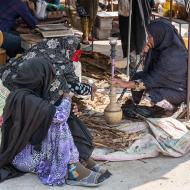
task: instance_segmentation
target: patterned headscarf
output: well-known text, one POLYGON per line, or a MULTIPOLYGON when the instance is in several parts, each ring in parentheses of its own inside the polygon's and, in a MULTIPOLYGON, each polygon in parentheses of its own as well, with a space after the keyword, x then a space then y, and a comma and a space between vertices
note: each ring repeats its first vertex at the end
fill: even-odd
POLYGON ((50 102, 55 103, 59 97, 63 95, 64 92, 68 92, 69 90, 68 83, 79 82, 79 80, 74 71, 74 66, 72 62, 72 58, 75 51, 78 47, 79 43, 76 37, 72 36, 66 36, 68 37, 64 37, 47 39, 39 43, 28 50, 18 59, 12 59, 4 66, 0 68, 0 76, 2 80, 4 85, 10 90, 14 87, 13 86, 12 80, 15 76, 20 65, 21 66, 23 62, 23 61, 33 59, 31 58, 41 57, 46 58, 47 62, 51 62, 55 68, 56 74, 55 79, 51 86, 50 91, 50 102))

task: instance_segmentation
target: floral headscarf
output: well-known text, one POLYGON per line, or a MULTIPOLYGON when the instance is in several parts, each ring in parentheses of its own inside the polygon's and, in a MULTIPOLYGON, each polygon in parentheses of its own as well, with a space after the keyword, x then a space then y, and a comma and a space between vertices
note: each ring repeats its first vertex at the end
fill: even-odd
POLYGON ((73 36, 66 36, 68 37, 64 37, 47 39, 39 43, 28 50, 19 58, 17 60, 16 58, 12 59, 4 66, 0 68, 0 76, 2 80, 4 85, 10 90, 12 90, 13 86, 12 80, 16 76, 18 68, 22 65, 23 61, 38 57, 42 57, 46 59, 52 63, 55 68, 56 74, 55 80, 54 81, 51 85, 50 92, 50 100, 53 104, 54 103, 58 100, 60 96, 62 96, 64 92, 68 92, 69 90, 68 83, 79 82, 79 80, 74 71, 74 67, 72 62, 72 58, 75 51, 79 45, 78 39, 73 36))

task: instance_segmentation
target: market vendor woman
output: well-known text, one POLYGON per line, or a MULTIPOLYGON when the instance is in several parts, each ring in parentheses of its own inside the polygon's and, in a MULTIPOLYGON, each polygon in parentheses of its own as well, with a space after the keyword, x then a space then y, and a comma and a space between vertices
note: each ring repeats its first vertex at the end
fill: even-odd
POLYGON ((141 94, 138 98, 133 95, 137 93, 132 93, 136 103, 139 103, 141 99, 143 94, 147 94, 152 104, 163 108, 166 110, 172 111, 175 107, 181 103, 186 101, 187 81, 187 61, 188 55, 184 43, 182 39, 178 34, 175 28, 169 22, 165 20, 160 19, 155 21, 148 25, 147 29, 148 33, 148 41, 143 50, 146 55, 143 71, 136 73, 133 81, 125 82, 121 80, 117 79, 113 79, 112 83, 119 87, 132 89, 133 92, 137 91, 141 94))

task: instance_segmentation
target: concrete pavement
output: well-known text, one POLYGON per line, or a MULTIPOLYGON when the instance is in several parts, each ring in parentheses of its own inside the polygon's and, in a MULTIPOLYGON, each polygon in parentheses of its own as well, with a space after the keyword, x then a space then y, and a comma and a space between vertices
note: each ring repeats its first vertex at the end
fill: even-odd
POLYGON ((22 177, 17 178, 6 181, 0 184, 0 190, 62 190, 83 190, 87 189, 110 190, 190 190, 190 163, 189 159, 190 157, 190 153, 182 158, 174 158, 162 157, 137 161, 132 161, 108 163, 105 165, 112 173, 114 175, 101 186, 97 188, 73 187, 65 185, 61 187, 52 187, 46 186, 41 184, 38 178, 34 175, 28 174, 22 177))

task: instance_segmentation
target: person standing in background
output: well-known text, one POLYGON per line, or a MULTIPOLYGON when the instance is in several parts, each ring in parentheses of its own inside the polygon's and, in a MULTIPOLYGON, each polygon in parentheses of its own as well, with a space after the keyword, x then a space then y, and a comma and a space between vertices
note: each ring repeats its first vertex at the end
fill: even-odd
POLYGON ((126 40, 128 36, 127 37, 128 31, 128 25, 125 25, 128 23, 129 11, 129 0, 119 0, 118 3, 118 7, 119 21, 119 25, 121 41, 122 45, 123 55, 124 58, 127 57, 127 42, 126 40))
POLYGON ((119 0, 118 2, 119 8, 119 12, 118 10, 119 16, 119 24, 120 34, 122 46, 123 54, 123 58, 128 58, 126 57, 130 56, 130 69, 132 70, 135 68, 136 64, 136 55, 140 54, 146 42, 146 38, 147 34, 146 32, 146 28, 145 28, 150 21, 151 9, 150 4, 150 0, 141 0, 143 1, 134 0, 132 3, 131 28, 131 32, 130 30, 131 35, 130 42, 130 55, 128 55, 128 47, 129 25, 129 11, 130 7, 129 5, 130 1, 128 0, 119 0))
POLYGON ((89 40, 92 40, 92 30, 93 26, 96 16, 98 9, 99 0, 76 0, 76 4, 77 12, 79 16, 81 19, 81 25, 83 34, 82 39, 82 43, 85 44, 89 44, 89 40))

